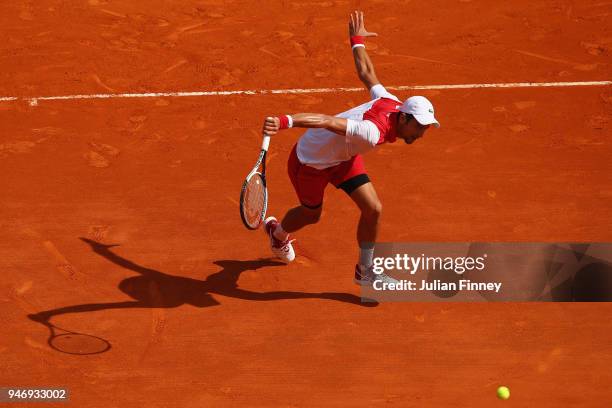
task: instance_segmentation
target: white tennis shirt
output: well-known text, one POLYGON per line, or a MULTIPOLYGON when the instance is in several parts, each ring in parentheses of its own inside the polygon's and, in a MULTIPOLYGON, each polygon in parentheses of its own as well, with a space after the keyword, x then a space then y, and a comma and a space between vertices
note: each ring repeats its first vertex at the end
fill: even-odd
POLYGON ((371 101, 334 116, 347 119, 347 129, 346 136, 337 134, 327 129, 317 128, 308 129, 299 139, 296 150, 298 158, 301 163, 317 169, 325 169, 339 164, 358 154, 363 154, 375 148, 378 144, 396 141, 395 129, 389 118, 390 114, 398 111, 401 104, 398 98, 387 91, 382 84, 377 84, 370 89, 371 101))

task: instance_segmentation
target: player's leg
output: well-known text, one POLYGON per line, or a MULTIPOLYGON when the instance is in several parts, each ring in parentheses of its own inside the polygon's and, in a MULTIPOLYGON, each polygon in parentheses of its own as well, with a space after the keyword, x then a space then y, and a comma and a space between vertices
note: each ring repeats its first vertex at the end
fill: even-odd
POLYGON ((340 187, 345 191, 360 210, 360 216, 357 228, 357 240, 359 252, 358 261, 355 267, 355 282, 362 285, 371 284, 376 278, 372 271, 375 243, 377 239, 379 222, 382 212, 382 205, 377 195, 373 185, 366 174, 363 174, 352 178, 342 183, 340 187))
POLYGON ((379 221, 382 213, 382 204, 379 199, 372 183, 368 182, 355 190, 350 195, 351 199, 356 203, 361 213, 358 225, 357 234, 357 239, 360 244, 364 243, 375 243, 377 238, 379 221))
MULTIPOLYGON (((297 231, 305 226, 317 223, 320 219, 322 211, 322 205, 313 208, 305 205, 299 205, 289 210, 283 218, 281 224, 282 230, 288 234, 297 231)), ((282 236, 278 236, 279 240, 282 236)))
POLYGON ((288 174, 299 200, 300 205, 293 208, 287 212, 277 230, 278 234, 274 234, 280 239, 287 239, 288 233, 295 232, 304 227, 318 222, 321 216, 324 193, 324 191, 329 181, 330 170, 319 170, 302 164, 299 160, 297 156, 296 146, 294 146, 288 160, 288 174))
POLYGON ((355 269, 355 282, 361 285, 369 285, 376 281, 381 281, 387 283, 397 283, 398 281, 391 277, 383 273, 378 275, 373 272, 373 262, 375 245, 377 238, 380 218, 382 213, 382 205, 371 182, 368 182, 355 189, 350 195, 350 197, 358 207, 361 213, 357 230, 357 239, 359 247, 359 254, 358 263, 355 269))
POLYGON ((357 229, 357 240, 359 248, 359 256, 355 271, 355 281, 360 284, 368 284, 374 280, 382 280, 386 282, 397 282, 391 278, 383 274, 375 276, 372 272, 374 249, 378 233, 379 222, 382 212, 382 204, 377 195, 373 185, 366 172, 362 157, 358 155, 344 165, 346 167, 333 176, 332 182, 339 188, 346 192, 360 210, 360 217, 357 229))
POLYGON ((374 245, 376 241, 378 229, 378 223, 382 210, 382 205, 370 180, 366 172, 365 165, 363 159, 360 155, 356 155, 349 161, 342 163, 333 176, 332 181, 338 188, 346 192, 349 196, 357 205, 361 212, 357 230, 357 239, 359 247, 359 263, 365 270, 371 266, 373 257, 374 245))
POLYGON ((295 254, 289 234, 294 232, 302 228, 307 225, 317 223, 321 214, 321 205, 317 208, 313 209, 300 205, 289 210, 280 222, 274 217, 268 217, 265 221, 265 228, 266 232, 270 237, 270 243, 272 251, 276 257, 286 262, 290 262, 295 258, 295 254))
POLYGON ((358 207, 360 211, 360 216, 357 231, 357 239, 359 247, 359 265, 364 269, 370 268, 373 262, 374 245, 377 239, 379 222, 382 212, 382 205, 371 182, 367 182, 354 190, 350 195, 350 197, 358 207))
POLYGON ((290 240, 289 233, 295 232, 307 225, 313 224, 319 221, 321 215, 324 191, 329 179, 329 171, 315 169, 300 163, 297 157, 295 146, 289 157, 288 164, 288 171, 290 179, 298 196, 300 205, 289 210, 280 223, 273 217, 266 218, 265 229, 270 238, 272 252, 279 258, 287 262, 291 261, 296 257, 290 240))

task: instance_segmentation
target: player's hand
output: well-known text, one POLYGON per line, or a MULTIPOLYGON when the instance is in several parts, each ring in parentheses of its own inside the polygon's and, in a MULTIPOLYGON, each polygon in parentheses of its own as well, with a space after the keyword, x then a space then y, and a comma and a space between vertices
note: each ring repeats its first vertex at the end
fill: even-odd
POLYGON ((349 36, 361 36, 366 37, 377 36, 377 33, 369 32, 365 29, 364 20, 364 13, 361 11, 355 11, 350 15, 349 28, 349 36))
POLYGON ((266 117, 266 118, 263 125, 263 134, 268 136, 272 136, 274 135, 279 131, 280 127, 280 119, 277 117, 266 117))

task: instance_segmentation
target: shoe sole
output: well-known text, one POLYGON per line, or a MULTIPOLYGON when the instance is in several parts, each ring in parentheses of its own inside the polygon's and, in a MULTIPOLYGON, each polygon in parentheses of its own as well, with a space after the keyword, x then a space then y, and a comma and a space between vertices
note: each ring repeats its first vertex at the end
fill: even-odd
MULTIPOLYGON (((368 286, 366 285, 372 286, 373 282, 374 281, 364 280, 359 280, 355 278, 353 280, 357 285, 364 286, 368 286)), ((398 281, 394 282, 392 282, 396 284, 400 282, 398 281)))

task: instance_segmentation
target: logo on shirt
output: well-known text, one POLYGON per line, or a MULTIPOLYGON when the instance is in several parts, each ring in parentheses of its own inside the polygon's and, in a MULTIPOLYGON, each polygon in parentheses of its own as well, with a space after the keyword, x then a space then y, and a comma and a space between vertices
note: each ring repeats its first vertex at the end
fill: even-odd
POLYGON ((434 112, 434 111, 431 107, 428 111, 433 114, 434 112))

